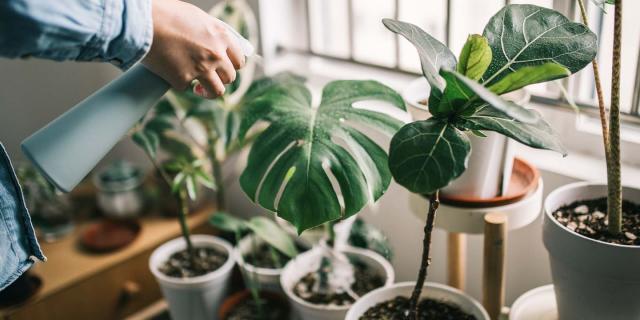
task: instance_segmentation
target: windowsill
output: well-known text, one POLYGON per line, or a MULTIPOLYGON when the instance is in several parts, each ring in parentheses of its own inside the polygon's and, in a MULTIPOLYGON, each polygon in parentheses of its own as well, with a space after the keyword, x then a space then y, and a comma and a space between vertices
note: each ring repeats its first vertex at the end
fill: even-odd
MULTIPOLYGON (((601 182, 606 181, 606 166, 602 153, 602 145, 598 120, 588 115, 576 115, 574 111, 547 104, 531 103, 531 106, 538 108, 563 140, 569 151, 569 155, 564 158, 556 153, 548 151, 532 149, 518 143, 514 154, 531 162, 541 170, 550 172, 576 179, 601 182)), ((328 82, 337 79, 375 79, 400 92, 417 77, 408 74, 380 69, 348 62, 339 61, 296 53, 285 53, 265 63, 265 74, 272 74, 282 71, 292 71, 306 77, 310 88, 314 91, 314 100, 320 98, 320 89, 328 82)), ((623 160, 623 184, 634 187, 640 188, 640 159, 635 159, 631 156, 640 154, 640 130, 634 128, 623 128, 622 136, 623 142, 622 146, 623 160)))

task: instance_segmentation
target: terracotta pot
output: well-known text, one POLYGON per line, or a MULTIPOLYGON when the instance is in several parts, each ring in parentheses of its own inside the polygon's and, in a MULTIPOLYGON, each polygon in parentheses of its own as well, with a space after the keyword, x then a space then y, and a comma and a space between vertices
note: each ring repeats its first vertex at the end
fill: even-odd
MULTIPOLYGON (((580 182, 563 186, 553 191, 545 201, 545 214, 543 226, 543 241, 549 255, 559 318, 565 320, 605 320, 640 319, 640 304, 637 299, 640 295, 640 246, 627 246, 608 243, 583 236, 568 229, 559 223, 552 215, 558 208, 576 201, 607 197, 607 186, 594 183, 580 182)), ((640 198, 640 190, 624 187, 623 192, 624 198, 637 202, 640 198)))

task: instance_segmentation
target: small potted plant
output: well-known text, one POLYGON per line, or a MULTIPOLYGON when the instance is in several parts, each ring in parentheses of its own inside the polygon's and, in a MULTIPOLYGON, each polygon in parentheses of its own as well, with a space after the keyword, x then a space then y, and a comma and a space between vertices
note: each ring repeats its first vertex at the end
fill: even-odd
POLYGON ((386 165, 387 155, 384 149, 361 131, 363 125, 390 137, 403 123, 389 114, 386 108, 405 110, 404 101, 395 91, 375 81, 345 81, 333 81, 324 87, 320 106, 311 106, 311 93, 302 81, 290 81, 273 87, 262 94, 259 103, 244 106, 246 114, 240 124, 240 137, 260 120, 268 125, 257 137, 252 145, 246 166, 240 178, 241 187, 250 199, 295 226, 298 233, 325 224, 328 239, 324 244, 298 256, 285 266, 281 279, 282 286, 297 313, 304 319, 338 319, 344 317, 348 308, 359 296, 372 289, 369 284, 387 285, 393 282, 393 271, 388 261, 372 251, 355 249, 344 245, 335 245, 333 223, 353 216, 367 204, 376 201, 388 188, 391 178, 390 170, 386 165), (374 100, 386 103, 384 107, 358 106, 358 102, 374 100))
MULTIPOLYGON (((636 302, 640 292, 640 209, 640 190, 621 186, 620 139, 620 69, 622 10, 622 0, 605 2, 615 6, 614 39, 611 97, 608 126, 597 64, 594 59, 593 65, 601 118, 608 180, 606 184, 582 182, 566 185, 551 192, 544 202, 545 213, 543 227, 543 240, 550 257, 551 271, 560 319, 640 319, 640 305, 636 302)), ((586 17, 583 2, 578 0, 585 23, 586 17)), ((598 1, 604 6, 605 1, 598 1)))
POLYGON ((244 319, 277 320, 288 318, 289 310, 288 304, 282 295, 279 278, 284 264, 297 255, 300 249, 292 238, 273 221, 265 217, 258 216, 245 221, 222 212, 217 212, 211 216, 210 223, 219 229, 233 233, 237 243, 234 252, 235 258, 240 268, 247 290, 239 292, 227 298, 219 312, 220 320, 244 319))
POLYGON ((395 180, 410 191, 425 196, 429 202, 423 242, 423 250, 418 277, 416 283, 404 283, 371 292, 356 303, 347 316, 349 320, 362 319, 399 318, 415 319, 456 314, 455 319, 489 319, 485 310, 474 300, 460 291, 445 286, 425 283, 430 257, 431 236, 439 203, 438 192, 465 171, 471 150, 467 134, 483 136, 483 131, 493 131, 505 135, 531 147, 558 151, 564 154, 564 148, 549 126, 536 111, 524 108, 499 96, 529 85, 566 77, 587 65, 596 54, 596 37, 584 25, 571 22, 557 11, 531 5, 507 5, 491 18, 482 35, 471 35, 463 48, 458 61, 448 48, 415 25, 388 19, 383 20, 384 25, 392 31, 407 38, 418 50, 424 75, 430 85, 429 110, 432 116, 428 119, 409 123, 399 130, 392 138, 389 155, 389 166, 395 180))

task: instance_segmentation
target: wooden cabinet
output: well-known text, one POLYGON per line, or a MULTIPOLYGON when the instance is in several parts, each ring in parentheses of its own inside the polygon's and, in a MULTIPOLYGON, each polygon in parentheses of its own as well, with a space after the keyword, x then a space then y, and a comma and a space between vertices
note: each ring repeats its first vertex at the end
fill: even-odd
MULTIPOLYGON (((103 254, 90 254, 79 249, 77 243, 77 235, 83 227, 77 228, 76 233, 60 241, 42 246, 49 261, 35 265, 32 272, 43 279, 43 286, 35 296, 22 305, 0 310, 0 319, 9 320, 63 319, 68 320, 82 319, 101 320, 121 319, 143 308, 160 299, 161 295, 160 289, 148 267, 148 259, 152 251, 161 244, 180 235, 179 225, 175 218, 146 218, 141 221, 142 230, 134 242, 124 249, 113 253, 103 254)), ((190 228, 196 233, 213 233, 207 224, 208 216, 214 209, 210 206, 195 213, 189 217, 190 228)))

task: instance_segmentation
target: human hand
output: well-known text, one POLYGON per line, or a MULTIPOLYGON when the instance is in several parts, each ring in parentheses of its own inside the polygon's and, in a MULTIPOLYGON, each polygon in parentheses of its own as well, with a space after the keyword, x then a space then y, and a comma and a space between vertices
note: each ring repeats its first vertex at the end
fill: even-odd
POLYGON ((197 79, 200 84, 194 87, 194 91, 197 95, 211 99, 222 95, 225 90, 224 84, 232 83, 236 77, 236 70, 244 66, 245 58, 241 49, 234 38, 227 30, 221 22, 195 6, 188 3, 176 0, 152 0, 154 33, 152 46, 149 52, 142 62, 146 67, 164 79, 175 89, 182 91, 189 87, 193 80, 197 79))

